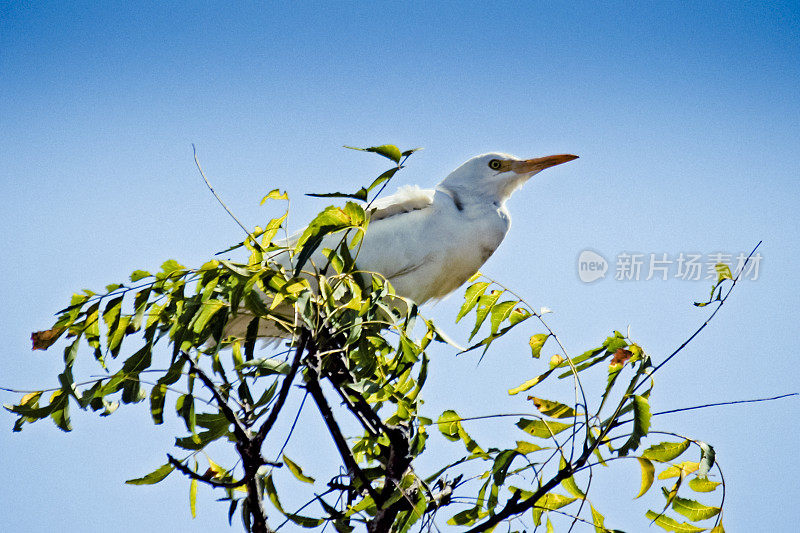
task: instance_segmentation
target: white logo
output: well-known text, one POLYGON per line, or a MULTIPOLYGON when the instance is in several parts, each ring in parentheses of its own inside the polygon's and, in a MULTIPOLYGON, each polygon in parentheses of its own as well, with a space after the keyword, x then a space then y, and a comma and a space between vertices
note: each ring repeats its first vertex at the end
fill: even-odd
POLYGON ((604 278, 608 268, 608 264, 605 258, 596 252, 589 250, 583 250, 578 257, 578 274, 581 281, 585 283, 590 283, 600 279, 604 278))

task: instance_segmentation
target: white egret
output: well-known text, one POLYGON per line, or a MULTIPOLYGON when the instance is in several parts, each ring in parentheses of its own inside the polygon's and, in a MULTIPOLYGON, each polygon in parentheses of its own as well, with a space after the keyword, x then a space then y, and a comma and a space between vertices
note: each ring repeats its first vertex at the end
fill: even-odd
MULTIPOLYGON (((359 270, 379 273, 391 282, 397 294, 420 304, 448 295, 476 273, 502 242, 510 227, 510 216, 505 204, 513 192, 533 176, 544 169, 576 159, 576 155, 564 154, 528 159, 520 159, 504 153, 488 153, 471 158, 453 171, 433 189, 422 189, 416 186, 401 187, 395 194, 375 201, 370 212, 370 222, 356 259, 356 265, 359 270)), ((252 316, 242 312, 228 323, 225 334, 243 338, 252 316)), ((273 326, 261 320, 258 335, 264 337, 277 336, 273 326)), ((311 259, 317 264, 325 264, 321 255, 311 259)))

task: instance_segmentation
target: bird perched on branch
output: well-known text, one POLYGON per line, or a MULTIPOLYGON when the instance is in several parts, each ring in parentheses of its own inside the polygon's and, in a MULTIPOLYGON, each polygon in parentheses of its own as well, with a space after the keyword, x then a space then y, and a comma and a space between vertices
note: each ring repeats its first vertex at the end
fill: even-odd
POLYGON ((420 304, 430 300, 442 298, 456 289, 477 272, 502 242, 510 227, 510 216, 505 204, 512 193, 534 175, 547 168, 576 159, 575 155, 563 154, 524 160, 502 153, 488 153, 471 158, 452 172, 433 189, 424 189, 414 186, 402 187, 397 193, 374 202, 369 227, 356 263, 360 269, 381 273, 391 282, 397 293, 420 304))
MULTIPOLYGON (((544 169, 576 159, 576 155, 564 154, 522 160, 504 153, 488 153, 471 158, 453 171, 433 189, 422 189, 414 185, 400 188, 397 193, 373 202, 370 212, 370 222, 356 259, 356 266, 360 271, 377 272, 390 281, 397 294, 420 304, 444 297, 459 287, 478 271, 501 243, 510 227, 510 216, 505 204, 513 192, 533 176, 544 169)), ((251 316, 241 313, 228 323, 225 334, 244 337, 251 316)), ((277 336, 269 324, 262 320, 257 335, 264 337, 277 336)))

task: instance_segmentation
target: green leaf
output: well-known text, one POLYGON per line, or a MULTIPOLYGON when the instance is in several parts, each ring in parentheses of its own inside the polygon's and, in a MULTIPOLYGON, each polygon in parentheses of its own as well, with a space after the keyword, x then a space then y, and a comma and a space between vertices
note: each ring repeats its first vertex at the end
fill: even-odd
POLYGON ((280 374, 287 375, 290 369, 290 365, 276 358, 260 358, 250 361, 246 361, 237 367, 237 369, 250 368, 257 368, 259 371, 259 375, 265 375, 280 374))
POLYGON ((660 462, 669 462, 681 455, 690 445, 690 440, 685 440, 679 443, 669 442, 663 442, 652 446, 648 448, 642 453, 641 457, 644 458, 660 462))
POLYGON ((199 312, 194 316, 192 330, 196 333, 201 333, 213 316, 219 311, 227 305, 224 301, 213 299, 203 303, 199 312))
POLYGON ((522 417, 516 424, 519 428, 535 437, 546 439, 548 439, 557 434, 574 425, 552 421, 523 419, 522 417))
POLYGON ((479 297, 481 297, 490 284, 487 282, 478 282, 468 287, 464 295, 465 302, 461 307, 455 321, 457 322, 467 314, 478 302, 479 297))
POLYGON ((515 448, 510 450, 505 450, 497 454, 493 463, 492 470, 494 484, 500 486, 504 484, 508 470, 509 469, 514 458, 520 454, 515 448))
POLYGON ((470 334, 469 339, 470 340, 477 334, 481 326, 504 291, 494 290, 488 294, 484 294, 478 298, 475 326, 470 334))
POLYGON ((481 508, 476 506, 472 508, 462 511, 452 516, 447 522, 448 524, 453 525, 469 526, 475 523, 481 516, 481 508))
POLYGON ((517 445, 515 449, 520 453, 524 455, 530 453, 544 449, 540 446, 526 441, 516 441, 516 445, 517 445))
POLYGON ((715 269, 718 275, 717 283, 719 283, 726 279, 733 279, 733 277, 730 268, 727 264, 723 263, 718 263, 715 265, 715 269))
POLYGON ((700 477, 696 477, 691 479, 688 484, 691 489, 697 492, 711 492, 715 490, 721 483, 712 481, 707 478, 700 477))
POLYGON ((150 272, 142 270, 136 270, 131 273, 130 277, 130 281, 133 282, 137 282, 145 278, 152 276, 150 272))
POLYGON ((393 161, 399 163, 402 156, 401 152, 395 145, 382 145, 373 147, 363 148, 349 146, 345 146, 345 148, 376 153, 393 161))
POLYGON ((127 376, 137 375, 150 366, 152 357, 152 346, 149 342, 127 359, 124 363, 121 372, 127 376))
POLYGON ((190 482, 189 501, 191 514, 193 519, 196 518, 196 504, 197 488, 198 484, 196 479, 192 479, 190 482))
POLYGON ((536 334, 531 337, 529 341, 533 358, 539 358, 541 350, 549 336, 549 334, 536 334))
POLYGON ((551 369, 540 375, 535 378, 533 378, 516 387, 509 390, 508 393, 510 395, 514 395, 528 390, 536 385, 545 379, 553 372, 554 368, 551 369))
POLYGON ((273 189, 266 195, 261 199, 260 205, 263 205, 266 201, 271 199, 278 200, 288 200, 288 195, 284 190, 283 192, 278 189, 273 189))
POLYGON ((675 520, 664 515, 655 512, 651 510, 646 512, 646 517, 651 520, 657 525, 667 531, 675 533, 699 533, 707 530, 706 529, 697 527, 687 523, 686 522, 680 523, 675 520))
POLYGON ((490 313, 491 335, 495 334, 499 329, 502 322, 507 319, 514 309, 514 306, 520 302, 508 300, 496 305, 492 308, 490 313))
POLYGON ((214 426, 206 431, 194 434, 190 436, 175 439, 175 445, 181 448, 189 450, 200 450, 212 442, 229 434, 229 426, 226 419, 225 424, 219 424, 214 426))
MULTIPOLYGON (((400 170, 400 167, 394 167, 384 172, 375 179, 366 189, 367 193, 371 191, 375 188, 392 178, 397 171, 400 170)), ((363 199, 366 200, 366 192, 363 199)))
POLYGON ((661 472, 657 477, 662 480, 677 477, 683 478, 687 475, 695 471, 699 468, 699 463, 695 462, 688 461, 675 465, 673 465, 661 472))
POLYGON ((168 386, 173 384, 179 380, 182 375, 182 370, 186 359, 180 358, 171 365, 166 374, 163 375, 152 388, 150 396, 151 414, 154 424, 158 425, 163 423, 163 412, 168 386))
POLYGON ((437 422, 437 425, 439 430, 446 439, 453 441, 459 440, 458 430, 461 418, 454 410, 447 410, 442 413, 437 422))
POLYGON ((644 495, 651 487, 654 481, 654 466, 650 460, 641 457, 637 457, 641 470, 641 484, 639 494, 633 499, 636 499, 644 495))
POLYGON ((718 507, 707 506, 694 500, 682 498, 676 496, 672 503, 672 509, 686 517, 692 521, 697 521, 707 519, 717 515, 722 510, 718 507))
POLYGON ((515 308, 511 313, 508 318, 510 326, 514 326, 526 320, 532 316, 531 312, 526 309, 522 308, 515 308))
POLYGON ((536 507, 551 510, 557 510, 577 500, 579 498, 573 497, 569 497, 556 493, 547 493, 536 502, 536 507))
POLYGON ((572 418, 576 415, 574 409, 561 403, 536 397, 531 398, 529 397, 540 412, 545 415, 554 418, 572 418))
POLYGON ((184 421, 188 431, 195 433, 196 418, 194 402, 194 398, 192 394, 185 394, 180 396, 179 396, 176 402, 176 411, 184 421))
POLYGON ((628 439, 618 451, 618 456, 625 456, 629 451, 638 449, 641 439, 648 434, 650 426, 651 414, 648 400, 644 396, 634 395, 633 400, 634 427, 628 439))
POLYGON ((606 533, 606 530, 604 526, 604 518, 602 514, 600 514, 590 503, 590 507, 592 516, 592 522, 595 527, 595 533, 606 533))
POLYGON ((166 260, 161 266, 161 270, 164 275, 168 276, 174 272, 185 269, 185 267, 173 259, 166 260))
POLYGON ((138 485, 146 485, 155 484, 161 481, 169 475, 174 469, 174 467, 168 463, 161 466, 154 471, 140 478, 131 479, 124 482, 127 484, 138 485))
POLYGON ((283 460, 286 465, 292 474, 299 480, 306 483, 314 483, 315 479, 304 474, 301 467, 293 461, 283 454, 283 460))
POLYGON ((485 456, 486 454, 464 429, 461 423, 461 417, 454 411, 450 410, 446 410, 439 418, 437 422, 438 427, 443 436, 452 441, 462 440, 470 453, 479 456, 485 456))

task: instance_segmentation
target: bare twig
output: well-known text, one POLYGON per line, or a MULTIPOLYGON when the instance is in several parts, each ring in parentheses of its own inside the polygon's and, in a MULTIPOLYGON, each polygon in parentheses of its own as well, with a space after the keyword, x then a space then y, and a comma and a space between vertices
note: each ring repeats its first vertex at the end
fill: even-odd
POLYGON ((297 411, 296 415, 290 428, 286 438, 283 443, 276 456, 276 461, 280 458, 289 442, 290 439, 295 429, 304 406, 306 400, 308 396, 308 390, 302 397, 301 403, 297 411))
MULTIPOLYGON (((225 210, 234 221, 238 224, 248 237, 252 234, 238 219, 231 211, 222 200, 218 194, 217 194, 204 173, 199 162, 195 145, 192 143, 194 161, 199 172, 205 183, 218 202, 225 210)), ((257 242, 253 241, 256 246, 259 246, 257 242)))
MULTIPOLYGON (((650 377, 665 365, 686 347, 711 321, 724 304, 736 285, 749 262, 762 243, 764 241, 759 241, 743 263, 741 270, 737 273, 725 295, 718 301, 718 305, 714 310, 696 331, 677 348, 663 361, 654 367, 654 368, 649 374, 650 377)), ((635 391, 646 381, 641 381, 634 390, 635 391)))
MULTIPOLYGON (((656 416, 668 414, 672 414, 682 412, 701 409, 739 404, 756 403, 760 402, 773 401, 800 395, 800 393, 795 392, 767 398, 763 398, 744 400, 740 400, 721 402, 712 403, 689 407, 681 408, 651 413, 651 416, 656 416)), ((621 421, 614 426, 617 427, 634 421, 631 419, 629 420, 621 421)))
POLYGON ((234 433, 237 439, 242 442, 249 441, 251 437, 249 432, 243 423, 230 407, 222 396, 214 383, 207 375, 192 359, 188 354, 183 354, 183 356, 190 366, 192 371, 196 374, 212 394, 220 410, 226 418, 234 427, 234 433))
POLYGON ((308 340, 308 333, 304 331, 301 335, 299 342, 295 350, 295 355, 291 366, 289 372, 285 377, 275 403, 267 418, 260 428, 255 438, 256 442, 260 445, 264 440, 274 424, 285 402, 294 379, 298 371, 303 354, 305 351, 308 340))

